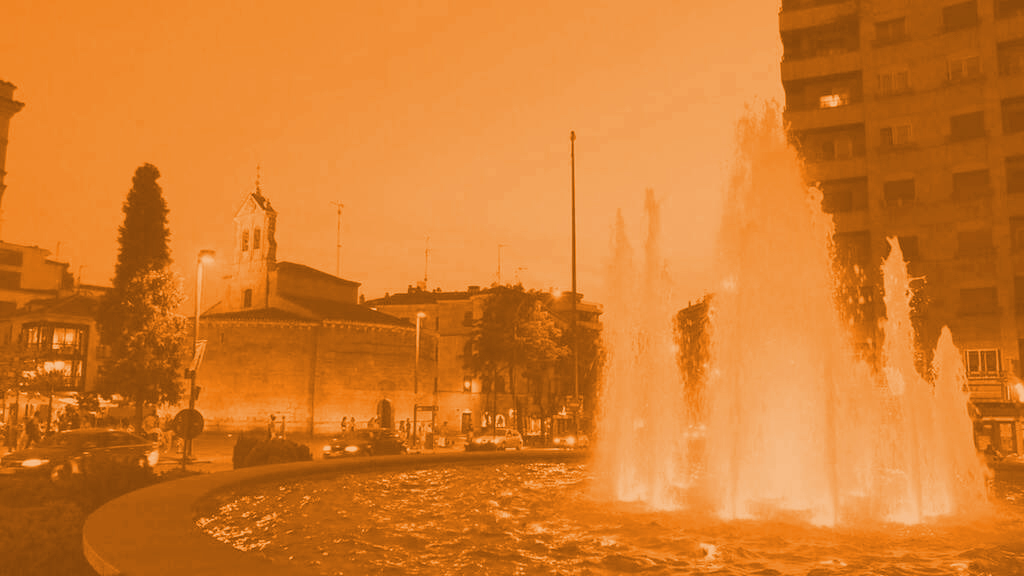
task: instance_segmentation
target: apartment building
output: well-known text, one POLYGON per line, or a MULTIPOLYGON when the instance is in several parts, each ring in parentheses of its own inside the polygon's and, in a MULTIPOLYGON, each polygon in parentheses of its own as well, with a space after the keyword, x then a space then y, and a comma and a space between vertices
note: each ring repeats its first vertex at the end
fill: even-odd
POLYGON ((1020 383, 1024 353, 1024 0, 783 0, 779 21, 784 50, 781 72, 791 137, 805 160, 808 179, 823 189, 823 207, 835 218, 837 261, 842 265, 844 288, 858 339, 865 350, 877 350, 877 319, 881 316, 879 264, 889 252, 888 238, 897 238, 918 290, 914 319, 924 351, 933 348, 942 326, 949 326, 963 354, 973 402, 982 411, 986 435, 1003 449, 1016 451, 1021 447, 1020 404, 1024 390, 1020 383))

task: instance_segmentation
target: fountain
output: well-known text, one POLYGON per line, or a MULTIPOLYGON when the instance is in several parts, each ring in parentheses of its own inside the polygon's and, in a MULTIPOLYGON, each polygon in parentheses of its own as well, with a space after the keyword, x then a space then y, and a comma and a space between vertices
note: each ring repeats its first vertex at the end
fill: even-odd
POLYGON ((821 192, 805 187, 796 152, 787 144, 777 109, 769 104, 763 114, 747 114, 738 127, 738 153, 720 232, 719 283, 711 311, 711 368, 704 390, 706 419, 705 486, 700 491, 667 490, 679 480, 678 463, 686 459, 685 449, 675 443, 685 426, 678 374, 667 358, 671 313, 665 312, 657 249, 658 210, 649 192, 646 205, 649 224, 645 270, 638 287, 630 286, 631 252, 620 218, 616 228, 611 294, 605 317, 610 352, 597 462, 618 500, 641 500, 656 509, 709 504, 722 519, 736 519, 794 515, 818 526, 862 518, 912 523, 973 508, 985 499, 984 469, 975 456, 962 373, 950 359, 951 337, 944 331, 934 383, 923 379, 916 370, 908 272, 895 240, 883 268, 886 311, 883 369, 878 374, 855 356, 836 305, 831 250, 832 220, 821 211, 821 192))
POLYGON ((712 348, 701 422, 689 422, 672 341, 672 298, 659 247, 660 211, 652 191, 646 197, 647 230, 642 262, 635 261, 621 213, 614 224, 611 295, 605 309, 605 340, 610 353, 602 398, 597 447, 591 462, 551 459, 560 453, 497 454, 485 462, 451 458, 434 465, 389 464, 393 468, 279 482, 210 497, 196 521, 204 532, 237 549, 314 573, 620 573, 624 572, 752 574, 1000 574, 1018 570, 1024 560, 1024 492, 1011 489, 988 506, 984 470, 975 453, 966 405, 963 366, 948 329, 941 333, 930 378, 922 378, 915 363, 908 274, 895 241, 883 268, 886 313, 881 359, 874 367, 857 359, 845 335, 848 330, 834 304, 830 248, 831 222, 820 210, 821 192, 805 189, 796 154, 787 146, 777 109, 769 106, 763 114, 748 114, 739 127, 739 155, 721 228, 719 284, 711 306, 712 348), (691 449, 687 440, 695 429, 705 430, 703 450, 691 449))

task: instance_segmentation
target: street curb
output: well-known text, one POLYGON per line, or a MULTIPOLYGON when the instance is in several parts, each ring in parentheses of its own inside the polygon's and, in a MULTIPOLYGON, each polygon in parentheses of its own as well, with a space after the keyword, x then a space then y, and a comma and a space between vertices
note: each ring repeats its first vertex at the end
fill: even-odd
POLYGON ((87 518, 83 531, 83 548, 87 561, 100 576, 132 575, 137 576, 176 574, 205 575, 241 574, 257 576, 268 575, 302 575, 316 573, 306 567, 271 561, 257 554, 242 552, 209 536, 196 525, 197 512, 202 504, 215 494, 252 485, 349 472, 373 472, 447 464, 472 464, 513 461, 578 461, 586 458, 589 453, 552 450, 524 450, 515 452, 461 452, 324 460, 263 466, 189 477, 158 484, 121 496, 100 507, 87 518))

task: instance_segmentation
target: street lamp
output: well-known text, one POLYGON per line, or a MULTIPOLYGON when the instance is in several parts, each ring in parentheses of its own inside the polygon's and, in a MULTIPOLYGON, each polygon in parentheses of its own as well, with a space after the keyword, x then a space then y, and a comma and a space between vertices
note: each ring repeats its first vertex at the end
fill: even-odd
MULTIPOLYGON (((201 307, 202 285, 204 265, 209 265, 213 263, 215 254, 214 250, 200 250, 197 257, 193 339, 194 347, 194 355, 198 353, 199 343, 199 326, 201 307)), ((185 415, 184 421, 185 435, 185 451, 182 458, 182 464, 192 458, 191 416, 195 406, 196 394, 196 382, 198 367, 198 363, 194 363, 194 368, 191 372, 190 382, 188 411, 185 415)))
POLYGON ((416 315, 415 357, 414 360, 414 393, 413 428, 411 432, 412 437, 416 438, 418 422, 418 402, 417 398, 418 392, 418 375, 419 367, 420 345, 421 322, 426 316, 425 312, 419 311, 416 315))
POLYGON ((578 349, 577 322, 577 299, 576 262, 576 225, 575 192, 574 149, 575 134, 572 130, 570 134, 571 152, 571 200, 572 206, 571 210, 572 250, 571 264, 572 268, 571 307, 570 330, 572 342, 573 370, 573 386, 574 419, 575 435, 579 437, 579 394, 578 371, 578 349))

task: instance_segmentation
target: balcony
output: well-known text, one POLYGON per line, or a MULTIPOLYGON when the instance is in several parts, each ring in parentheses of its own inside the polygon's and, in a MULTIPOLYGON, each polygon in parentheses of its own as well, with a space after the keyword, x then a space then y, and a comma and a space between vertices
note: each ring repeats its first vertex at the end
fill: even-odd
POLYGON ((794 60, 784 60, 781 64, 781 76, 783 82, 787 82, 844 73, 854 73, 863 69, 861 53, 857 51, 843 51, 804 59, 794 60))
POLYGON ((791 125, 791 129, 796 131, 813 130, 851 124, 862 124, 865 118, 864 113, 864 107, 862 103, 857 102, 851 104, 830 108, 825 107, 821 108, 799 109, 794 110, 786 109, 785 118, 791 125))
POLYGON ((787 31, 812 27, 857 13, 857 2, 853 0, 785 0, 779 16, 779 23, 780 31, 787 31))

